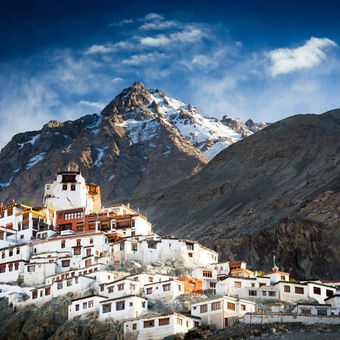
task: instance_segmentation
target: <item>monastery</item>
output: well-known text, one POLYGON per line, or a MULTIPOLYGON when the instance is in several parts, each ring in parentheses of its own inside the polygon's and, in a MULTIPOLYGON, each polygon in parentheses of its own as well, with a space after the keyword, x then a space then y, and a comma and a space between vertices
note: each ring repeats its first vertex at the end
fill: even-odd
POLYGON ((146 217, 125 204, 102 206, 99 185, 86 182, 80 172, 64 171, 58 173, 55 182, 46 184, 42 205, 35 207, 14 203, 0 208, 0 296, 7 296, 9 305, 16 311, 30 304, 40 306, 56 297, 68 294, 74 298, 68 308, 68 319, 83 318, 91 315, 103 321, 114 320, 123 323, 124 336, 130 339, 155 340, 204 326, 214 329, 224 329, 236 321, 249 323, 292 322, 340 324, 340 281, 292 281, 289 273, 280 271, 275 264, 272 271, 259 276, 257 272, 248 269, 244 261, 219 263, 218 253, 196 242, 169 236, 161 236, 154 233, 146 217), (186 298, 190 301, 190 311, 167 313, 155 312, 152 307, 157 300, 170 304, 179 298, 186 298), (12 287, 11 293, 6 294, 7 287, 12 287))

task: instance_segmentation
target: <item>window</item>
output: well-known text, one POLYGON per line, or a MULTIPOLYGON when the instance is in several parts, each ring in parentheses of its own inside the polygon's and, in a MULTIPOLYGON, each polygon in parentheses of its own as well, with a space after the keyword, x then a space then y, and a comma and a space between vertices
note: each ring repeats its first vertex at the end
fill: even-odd
POLYGON ((76 243, 77 241, 77 246, 80 246, 81 244, 81 239, 77 239, 76 243))
POLYGON ((87 309, 87 302, 83 302, 83 309, 87 309))
POLYGON ((75 191, 76 190, 76 186, 73 184, 71 184, 71 191, 75 191))
POLYGON ((284 292, 286 293, 290 293, 290 286, 285 285, 284 288, 284 292))
POLYGON ((301 313, 304 314, 311 315, 311 309, 301 309, 301 313))
POLYGON ((63 283, 62 282, 58 282, 57 285, 57 289, 59 290, 63 288, 63 283))
POLYGON ((212 276, 212 271, 208 270, 203 270, 203 277, 206 277, 211 278, 212 276))
POLYGON ((246 305, 242 304, 241 305, 241 311, 246 311, 246 305))
POLYGON ((159 326, 163 326, 171 324, 170 323, 170 318, 162 318, 161 320, 160 318, 158 322, 159 326))
POLYGON ((186 243, 187 250, 192 251, 194 250, 194 244, 192 243, 186 243))
POLYGON ((111 303, 107 304, 103 304, 102 309, 103 313, 107 313, 111 312, 111 303))
POLYGON ((149 321, 144 321, 144 328, 149 328, 154 327, 154 320, 147 320, 149 321))
POLYGON ((188 256, 192 258, 193 257, 193 253, 188 253, 188 256))
POLYGON ((93 300, 92 300, 88 302, 88 308, 92 308, 94 305, 94 304, 93 300))
POLYGON ((67 190, 67 186, 68 185, 64 184, 63 183, 62 190, 67 190))
POLYGON ((259 287, 262 287, 266 285, 265 283, 259 283, 259 287))
POLYGON ((235 311, 235 307, 236 308, 234 303, 228 302, 227 305, 227 309, 235 311))
POLYGON ((327 309, 318 309, 317 311, 317 315, 327 315, 327 309))
POLYGON ((50 287, 46 287, 45 290, 45 296, 46 296, 50 295, 51 291, 51 288, 50 287))
POLYGON ((10 250, 9 253, 9 257, 12 257, 13 255, 13 250, 10 250))
POLYGON ((129 305, 131 308, 133 306, 133 302, 130 302, 129 305))
POLYGON ((62 263, 62 267, 69 267, 70 265, 70 260, 63 260, 62 263))
POLYGON ((20 248, 18 248, 17 247, 16 252, 17 255, 20 254, 20 248))
POLYGON ((80 255, 81 253, 81 248, 80 247, 76 247, 75 249, 74 247, 74 255, 80 255))
POLYGON ((255 290, 249 290, 249 296, 257 296, 257 291, 255 290))
POLYGON ((15 263, 14 266, 15 266, 15 270, 18 270, 19 268, 19 263, 15 263))
POLYGON ((113 293, 114 287, 114 286, 108 288, 108 293, 113 293))
POLYGON ((170 291, 171 284, 170 286, 170 284, 166 284, 164 285, 163 286, 163 291, 170 291))
POLYGON ((251 287, 255 288, 253 287, 255 287, 255 283, 251 283, 251 287))
POLYGON ((240 282, 236 282, 236 280, 234 284, 236 288, 241 288, 242 287, 242 283, 240 282))
POLYGON ((276 296, 276 292, 274 291, 269 291, 268 294, 269 292, 269 296, 274 297, 276 296))
POLYGON ((285 275, 281 275, 281 280, 284 281, 285 281, 285 275))
POLYGON ((2 252, 2 258, 5 258, 5 252, 2 252))
POLYGON ((153 282, 153 277, 148 277, 148 282, 153 282))
POLYGON ((66 244, 65 240, 62 240, 61 243, 61 248, 65 248, 65 244, 66 244))
POLYGON ((122 310, 126 309, 125 308, 125 301, 120 301, 116 302, 116 309, 117 311, 122 310))
POLYGON ((132 323, 132 328, 133 330, 137 330, 137 325, 135 322, 133 325, 132 323))
POLYGON ((264 296, 268 295, 266 294, 267 292, 266 291, 262 291, 262 295, 264 296))
POLYGON ((89 249, 86 249, 86 256, 91 256, 91 248, 87 248, 89 249))
POLYGON ((32 293, 32 299, 36 299, 38 295, 38 291, 36 290, 35 289, 32 293))
POLYGON ((207 304, 203 305, 201 305, 200 308, 200 313, 206 313, 207 311, 207 304))
POLYGON ((132 243, 131 246, 131 250, 133 251, 137 251, 137 243, 132 243))
POLYGON ((89 242, 91 243, 89 244, 93 244, 93 238, 90 238, 89 242))
POLYGON ((120 284, 118 284, 117 288, 118 286, 118 290, 124 290, 124 283, 120 284))
POLYGON ((3 265, 1 266, 0 267, 0 273, 2 273, 6 272, 6 267, 7 266, 3 265))
POLYGON ((177 287, 178 285, 178 290, 181 291, 181 285, 178 284, 177 287))
POLYGON ((28 266, 28 267, 27 271, 30 272, 35 272, 35 265, 32 265, 28 266))
POLYGON ((302 287, 295 287, 295 293, 298 294, 304 294, 304 288, 302 287))
POLYGON ((63 218, 63 214, 61 213, 59 213, 59 219, 62 219, 63 218))
POLYGON ((126 243, 122 242, 120 244, 120 250, 124 250, 124 246, 125 244, 126 243))
POLYGON ((135 290, 136 289, 136 285, 132 284, 130 284, 130 290, 135 290))
POLYGON ((219 300, 218 302, 215 302, 211 304, 211 310, 217 310, 221 308, 221 304, 219 300))
POLYGON ((314 294, 321 295, 321 289, 319 287, 315 287, 313 288, 314 294))
POLYGON ((326 289, 326 294, 328 297, 333 296, 333 291, 328 289, 326 289))
POLYGON ((72 280, 68 280, 67 283, 68 288, 70 286, 72 286, 72 280))
POLYGON ((89 229, 92 230, 96 229, 96 225, 95 222, 89 222, 89 229))
POLYGON ((76 304, 75 306, 75 310, 78 311, 79 311, 79 304, 76 304))
POLYGON ((152 294, 152 288, 147 288, 146 293, 148 295, 152 294))
POLYGON ((149 241, 148 244, 148 248, 152 249, 156 249, 157 243, 152 241, 149 241))
POLYGON ((177 319, 177 325, 182 325, 183 321, 182 319, 178 318, 177 319))

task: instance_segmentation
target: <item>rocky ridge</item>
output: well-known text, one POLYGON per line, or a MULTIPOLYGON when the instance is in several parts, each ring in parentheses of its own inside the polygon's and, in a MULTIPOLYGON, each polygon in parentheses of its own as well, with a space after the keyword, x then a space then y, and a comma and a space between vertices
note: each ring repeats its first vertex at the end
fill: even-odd
POLYGON ((204 167, 219 151, 240 139, 254 132, 240 121, 225 117, 221 120, 202 116, 194 106, 169 97, 159 90, 147 90, 142 83, 136 82, 130 87, 124 90, 98 114, 86 115, 74 121, 59 122, 51 121, 40 130, 17 134, 0 152, 0 170, 2 175, 0 182, 0 200, 24 200, 33 204, 41 204, 43 186, 41 184, 53 180, 58 169, 82 170, 83 175, 91 181, 101 185, 102 199, 104 203, 123 202, 136 195, 143 195, 176 183, 182 179, 189 177, 204 167))

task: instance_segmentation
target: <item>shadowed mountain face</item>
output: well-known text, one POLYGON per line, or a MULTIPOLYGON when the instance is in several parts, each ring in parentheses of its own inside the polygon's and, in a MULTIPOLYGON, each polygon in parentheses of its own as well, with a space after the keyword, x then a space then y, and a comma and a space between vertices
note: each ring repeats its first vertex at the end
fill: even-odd
POLYGON ((278 122, 231 146, 221 152, 201 171, 188 179, 158 192, 133 201, 134 206, 142 207, 152 221, 157 232, 196 239, 222 253, 221 259, 245 259, 254 268, 270 270, 273 254, 277 257, 282 270, 291 271, 296 278, 309 278, 319 276, 327 278, 339 278, 340 268, 340 255, 339 251, 340 237, 340 110, 334 110, 321 115, 297 115, 278 122))
POLYGON ((61 122, 51 121, 40 130, 17 134, 0 152, 0 201, 17 200, 40 204, 43 196, 44 183, 54 179, 58 170, 65 169, 80 170, 88 182, 98 183, 101 187, 102 199, 103 203, 123 202, 137 195, 143 195, 164 188, 190 176, 198 171, 214 156, 221 150, 238 140, 251 134, 259 128, 266 126, 247 121, 247 126, 237 119, 234 120, 225 116, 222 121, 202 116, 194 106, 166 96, 161 90, 147 90, 141 83, 137 82, 130 87, 124 90, 99 114, 88 115, 74 121, 61 122))

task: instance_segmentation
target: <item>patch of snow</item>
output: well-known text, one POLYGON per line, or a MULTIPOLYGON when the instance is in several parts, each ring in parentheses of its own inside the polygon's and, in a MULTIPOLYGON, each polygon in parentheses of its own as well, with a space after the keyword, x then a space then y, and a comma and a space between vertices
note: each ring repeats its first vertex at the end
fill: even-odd
POLYGON ((102 164, 102 158, 104 154, 104 151, 109 147, 104 147, 102 148, 96 148, 98 152, 98 156, 97 159, 94 164, 95 166, 100 167, 102 164))
POLYGON ((42 160, 44 159, 46 152, 43 152, 31 158, 27 165, 26 164, 26 169, 30 169, 31 168, 42 160))
POLYGON ((114 174, 110 176, 108 180, 108 182, 109 182, 116 177, 115 176, 114 174))
POLYGON ((165 158, 166 157, 170 154, 171 150, 171 146, 170 145, 166 145, 166 150, 162 152, 162 154, 165 158))
POLYGON ((95 135, 101 130, 99 129, 94 129, 98 127, 102 121, 102 115, 97 113, 93 115, 95 119, 94 120, 94 121, 85 127, 90 130, 91 130, 90 133, 94 135, 95 135))
POLYGON ((122 123, 117 125, 125 128, 129 137, 134 144, 142 142, 144 142, 151 139, 157 134, 157 130, 159 125, 159 122, 153 119, 148 119, 140 121, 132 119, 127 119, 122 123))
POLYGON ((219 141, 221 142, 217 142, 214 144, 209 148, 205 151, 203 153, 209 160, 213 159, 217 154, 230 145, 229 143, 224 141, 219 141))
POLYGON ((34 145, 36 141, 41 135, 40 133, 32 137, 29 141, 22 143, 17 143, 17 144, 19 147, 20 150, 25 144, 29 144, 34 145))
POLYGON ((5 188, 9 186, 10 185, 13 178, 13 176, 11 176, 11 177, 7 183, 0 183, 0 187, 3 188, 5 188))

